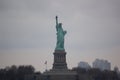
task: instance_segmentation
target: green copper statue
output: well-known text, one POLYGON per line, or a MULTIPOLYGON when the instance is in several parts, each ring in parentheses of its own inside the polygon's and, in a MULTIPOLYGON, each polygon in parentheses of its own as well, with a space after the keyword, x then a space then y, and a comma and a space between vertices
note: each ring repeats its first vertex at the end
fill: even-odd
POLYGON ((56 25, 57 37, 57 41, 55 50, 64 50, 64 37, 66 33, 66 31, 64 31, 62 27, 62 23, 58 23, 58 17, 56 15, 56 25))

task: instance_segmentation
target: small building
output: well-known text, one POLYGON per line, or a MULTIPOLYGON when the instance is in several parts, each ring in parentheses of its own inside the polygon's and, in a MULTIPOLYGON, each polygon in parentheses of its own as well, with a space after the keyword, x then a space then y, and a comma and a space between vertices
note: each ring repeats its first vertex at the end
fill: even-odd
POLYGON ((86 69, 90 69, 92 67, 86 62, 82 61, 78 63, 78 67, 86 69))
POLYGON ((96 59, 93 63, 93 68, 97 68, 103 71, 104 70, 111 70, 111 63, 106 60, 100 59, 96 59))

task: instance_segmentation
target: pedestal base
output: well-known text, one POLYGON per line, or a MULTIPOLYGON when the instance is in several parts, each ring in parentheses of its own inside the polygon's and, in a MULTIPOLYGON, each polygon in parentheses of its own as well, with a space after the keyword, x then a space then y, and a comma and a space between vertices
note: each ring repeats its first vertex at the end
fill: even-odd
POLYGON ((51 71, 44 72, 43 75, 45 80, 77 80, 77 73, 75 71, 65 70, 49 70, 51 71))
POLYGON ((66 52, 63 50, 55 50, 54 54, 53 52, 54 56, 54 58, 53 69, 52 67, 53 70, 60 69, 69 69, 67 68, 66 57, 66 52))
POLYGON ((66 57, 66 52, 63 50, 55 50, 54 54, 53 52, 54 56, 54 59, 53 68, 49 71, 44 72, 43 74, 44 80, 77 80, 77 73, 74 71, 72 71, 67 68, 66 57))

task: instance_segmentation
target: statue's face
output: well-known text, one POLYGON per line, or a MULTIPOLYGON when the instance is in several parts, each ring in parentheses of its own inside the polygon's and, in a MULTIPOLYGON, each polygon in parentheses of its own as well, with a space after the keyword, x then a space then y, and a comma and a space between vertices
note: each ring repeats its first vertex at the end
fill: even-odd
POLYGON ((62 23, 59 23, 59 27, 62 27, 62 23))

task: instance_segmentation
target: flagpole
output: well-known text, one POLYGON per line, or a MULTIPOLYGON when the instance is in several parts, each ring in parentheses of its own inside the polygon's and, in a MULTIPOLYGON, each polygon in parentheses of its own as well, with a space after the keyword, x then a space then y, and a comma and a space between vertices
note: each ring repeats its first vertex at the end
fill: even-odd
POLYGON ((47 63, 46 65, 46 73, 47 71, 47 63))
POLYGON ((45 69, 46 67, 45 71, 47 72, 47 61, 45 61, 45 69))

